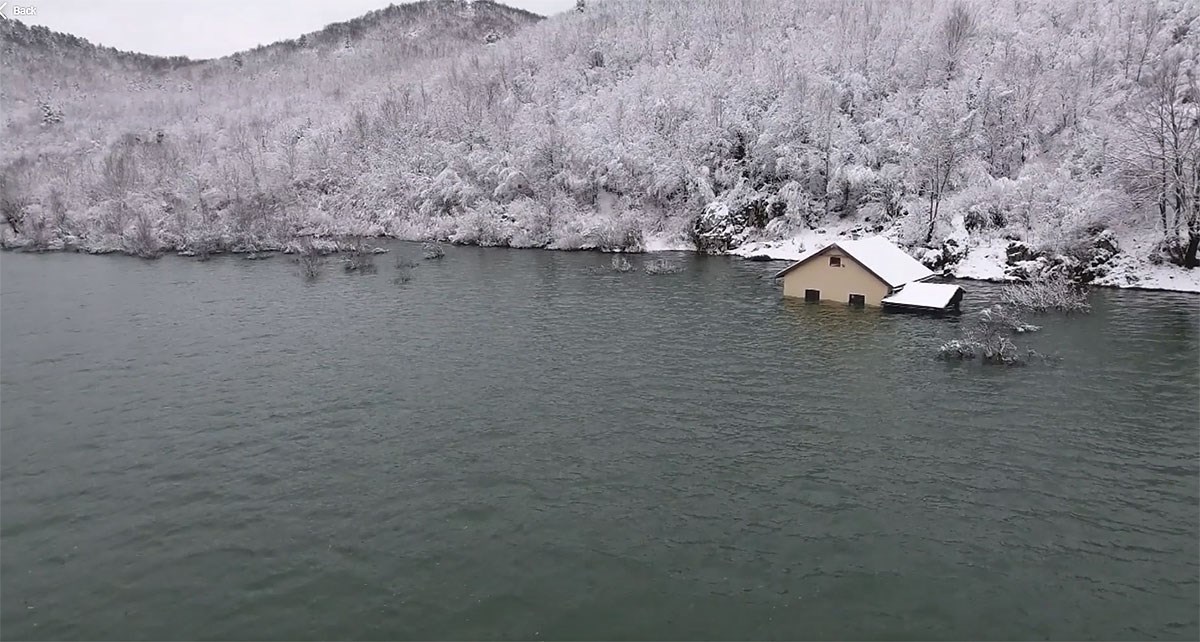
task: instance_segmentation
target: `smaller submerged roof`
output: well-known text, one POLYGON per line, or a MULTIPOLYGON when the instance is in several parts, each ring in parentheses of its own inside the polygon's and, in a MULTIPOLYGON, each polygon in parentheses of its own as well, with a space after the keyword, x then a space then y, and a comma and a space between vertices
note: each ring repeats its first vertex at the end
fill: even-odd
POLYGON ((881 236, 877 236, 856 240, 840 241, 811 251, 803 255, 795 262, 774 276, 780 278, 828 249, 836 247, 862 265, 869 271, 893 288, 935 275, 934 273, 899 247, 881 236))
POLYGON ((914 282, 906 285, 897 292, 883 299, 882 304, 913 308, 944 309, 951 305, 956 295, 963 289, 957 285, 914 282))

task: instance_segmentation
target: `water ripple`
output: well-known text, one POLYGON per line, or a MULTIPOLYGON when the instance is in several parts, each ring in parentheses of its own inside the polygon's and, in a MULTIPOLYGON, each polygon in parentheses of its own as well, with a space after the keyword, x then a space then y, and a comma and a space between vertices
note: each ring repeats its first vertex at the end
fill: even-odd
MULTIPOLYGON (((4 255, 0 333, 2 612, 6 636, 17 638, 784 638, 1197 638, 1200 434, 1194 413, 1200 365, 1200 300, 1190 295, 1097 291, 1089 317, 1037 319, 1045 329, 1021 341, 1060 360, 1011 370, 935 361, 932 350, 959 330, 959 322, 781 301, 768 276, 776 266, 682 255, 689 269, 675 275, 603 274, 606 255, 451 248, 443 261, 421 263, 407 285, 393 283, 391 259, 374 275, 327 274, 306 284, 290 262, 164 260, 150 264, 114 257, 4 255)), ((995 298, 994 286, 968 283, 968 315, 995 298)), ((418 248, 397 243, 396 254, 417 256, 418 248)))

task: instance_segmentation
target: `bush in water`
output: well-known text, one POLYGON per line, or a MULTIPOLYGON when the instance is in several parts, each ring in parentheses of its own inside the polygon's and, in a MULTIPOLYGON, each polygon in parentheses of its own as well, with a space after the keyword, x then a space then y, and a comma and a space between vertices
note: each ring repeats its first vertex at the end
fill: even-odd
POLYGON ((396 274, 393 279, 394 284, 404 284, 410 281, 412 277, 412 270, 417 267, 418 263, 409 259, 403 258, 398 258, 395 265, 396 270, 396 274))
POLYGON ((644 271, 648 274, 654 275, 663 274, 669 274, 681 272, 683 269, 682 265, 670 261, 666 259, 655 259, 644 264, 644 271))
POLYGON ((1018 308, 1039 312, 1044 312, 1056 310, 1068 312, 1089 312, 1090 306, 1086 290, 1070 281, 1064 274, 1056 272, 1042 278, 1025 283, 1012 284, 1006 287, 1002 296, 1004 302, 1018 308))
POLYGON ((435 241, 431 242, 426 242, 422 244, 423 258, 427 260, 438 259, 445 257, 445 252, 441 244, 435 241))
POLYGON ((946 360, 971 360, 979 357, 983 362, 1007 365, 1018 365, 1024 363, 1027 357, 1037 355, 1031 350, 1023 356, 1018 348, 1007 335, 1013 332, 1020 333, 1036 331, 1038 327, 1024 322, 1018 317, 1015 310, 1002 306, 993 306, 980 312, 973 325, 965 332, 963 337, 945 342, 939 349, 939 358, 946 360))
POLYGON ((372 272, 375 270, 374 257, 374 252, 368 248, 361 237, 355 237, 348 242, 348 246, 346 250, 347 254, 344 264, 344 269, 348 272, 372 272))
POLYGON ((629 260, 619 254, 613 256, 611 262, 611 269, 616 272, 625 273, 632 271, 633 267, 629 260))
POLYGON ((305 240, 300 243, 296 260, 300 267, 301 273, 307 280, 312 280, 318 277, 323 263, 323 258, 319 250, 309 241, 305 240))

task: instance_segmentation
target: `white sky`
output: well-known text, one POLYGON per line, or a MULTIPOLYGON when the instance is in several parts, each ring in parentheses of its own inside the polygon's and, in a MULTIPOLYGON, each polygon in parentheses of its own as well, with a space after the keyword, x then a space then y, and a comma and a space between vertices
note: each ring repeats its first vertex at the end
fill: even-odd
MULTIPOLYGON (((19 18, 27 24, 37 24, 85 38, 96 44, 156 55, 184 55, 195 58, 217 57, 317 30, 329 23, 343 21, 403 0, 0 0, 9 4, 2 11, 5 18, 13 17, 15 7, 35 7, 37 16, 19 18)), ((499 0, 505 4, 544 15, 561 12, 574 6, 574 0, 499 0)))

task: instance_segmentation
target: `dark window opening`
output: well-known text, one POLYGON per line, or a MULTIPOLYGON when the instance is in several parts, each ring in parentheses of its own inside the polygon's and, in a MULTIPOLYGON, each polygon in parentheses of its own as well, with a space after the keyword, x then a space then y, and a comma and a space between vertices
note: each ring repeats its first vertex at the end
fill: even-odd
POLYGON ((813 289, 806 289, 805 292, 805 298, 804 296, 806 302, 816 302, 820 300, 820 291, 813 289))
POLYGON ((850 306, 855 307, 865 307, 865 296, 860 294, 849 294, 849 302, 850 306))
POLYGON ((829 259, 829 265, 832 267, 841 267, 842 265, 841 261, 841 257, 831 256, 829 259))

